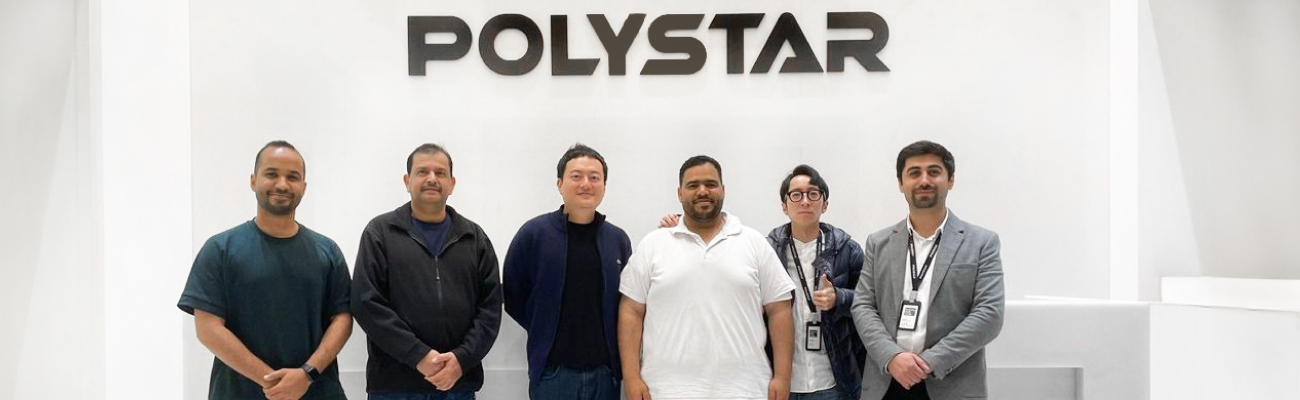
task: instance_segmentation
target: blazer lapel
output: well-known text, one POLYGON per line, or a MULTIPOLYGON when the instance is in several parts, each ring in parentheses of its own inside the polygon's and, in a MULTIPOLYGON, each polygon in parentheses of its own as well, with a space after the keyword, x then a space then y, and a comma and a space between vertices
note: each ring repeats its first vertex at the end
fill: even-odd
MULTIPOLYGON (((957 251, 964 240, 965 232, 965 224, 954 214, 949 211, 947 223, 943 228, 938 251, 936 254, 936 259, 932 264, 933 272, 930 291, 931 295, 930 299, 933 299, 933 294, 939 292, 943 283, 950 266, 955 257, 957 251)), ((923 261, 918 260, 918 263, 923 261)))
POLYGON ((880 294, 880 302, 877 306, 882 316, 889 316, 883 319, 891 338, 896 337, 900 308, 903 298, 903 289, 907 252, 907 221, 905 220, 894 227, 893 232, 883 250, 880 258, 885 264, 878 268, 881 273, 881 287, 875 288, 880 294))

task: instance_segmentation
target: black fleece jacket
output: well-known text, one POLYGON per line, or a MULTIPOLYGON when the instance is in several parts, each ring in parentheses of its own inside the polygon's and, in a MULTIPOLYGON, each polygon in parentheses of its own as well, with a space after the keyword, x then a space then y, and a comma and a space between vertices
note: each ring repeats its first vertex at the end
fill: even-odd
POLYGON ((352 305, 354 317, 367 335, 368 360, 366 369, 367 393, 432 393, 437 391, 414 367, 432 349, 455 354, 464 374, 452 388, 477 391, 482 387, 484 374, 481 362, 498 336, 502 307, 502 294, 496 254, 488 237, 478 225, 447 207, 451 225, 441 249, 429 249, 411 225, 412 208, 409 202, 393 211, 378 216, 371 220, 362 234, 353 275, 352 305))

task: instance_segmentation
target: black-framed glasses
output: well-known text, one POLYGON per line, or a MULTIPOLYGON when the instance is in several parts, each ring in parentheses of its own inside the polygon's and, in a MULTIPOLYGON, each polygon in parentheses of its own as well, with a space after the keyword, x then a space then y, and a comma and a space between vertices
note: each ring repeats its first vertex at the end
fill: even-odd
POLYGON ((786 197, 792 202, 799 202, 806 198, 811 202, 821 201, 823 197, 823 192, 816 190, 812 190, 807 192, 797 191, 791 191, 786 194, 786 197))

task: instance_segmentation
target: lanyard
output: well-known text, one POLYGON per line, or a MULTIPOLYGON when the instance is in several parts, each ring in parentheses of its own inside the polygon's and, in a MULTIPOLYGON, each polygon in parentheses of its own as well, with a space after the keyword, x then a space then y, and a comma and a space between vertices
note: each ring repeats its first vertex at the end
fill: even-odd
POLYGON ((922 268, 918 271, 916 261, 915 247, 913 235, 909 229, 908 246, 908 255, 910 267, 912 292, 909 298, 914 302, 917 298, 919 288, 926 274, 929 270, 939 247, 942 236, 942 230, 937 234, 934 242, 928 253, 927 257, 923 264, 922 268))
MULTIPOLYGON (((817 313, 807 282, 808 281, 802 267, 797 248, 795 247, 793 237, 788 239, 788 243, 795 265, 796 269, 804 295, 807 304, 811 313, 817 313)), ((816 243, 816 256, 820 255, 822 244, 822 238, 819 233, 816 243)), ((816 288, 816 281, 813 284, 814 291, 816 288)))

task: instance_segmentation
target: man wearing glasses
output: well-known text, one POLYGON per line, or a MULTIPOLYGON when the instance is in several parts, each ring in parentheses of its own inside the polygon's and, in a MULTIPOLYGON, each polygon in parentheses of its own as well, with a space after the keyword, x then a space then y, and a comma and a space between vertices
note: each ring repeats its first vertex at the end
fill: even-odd
POLYGON ((863 262, 863 251, 845 231, 819 220, 829 205, 829 187, 817 170, 807 165, 798 165, 782 182, 780 192, 783 212, 789 217, 790 223, 778 226, 769 233, 767 239, 785 264, 788 273, 796 282, 794 315, 795 327, 795 347, 790 400, 841 400, 856 399, 860 388, 862 366, 865 360, 865 351, 856 334, 850 309, 863 262))

